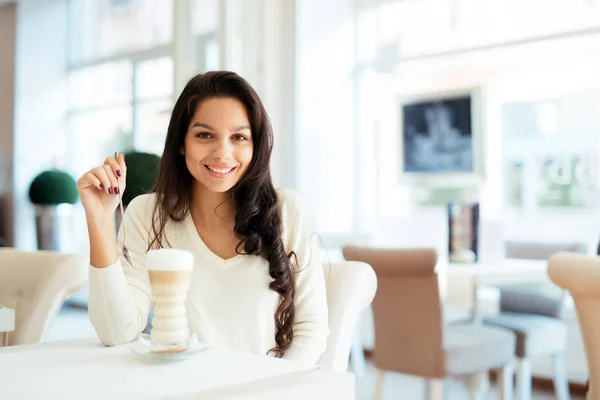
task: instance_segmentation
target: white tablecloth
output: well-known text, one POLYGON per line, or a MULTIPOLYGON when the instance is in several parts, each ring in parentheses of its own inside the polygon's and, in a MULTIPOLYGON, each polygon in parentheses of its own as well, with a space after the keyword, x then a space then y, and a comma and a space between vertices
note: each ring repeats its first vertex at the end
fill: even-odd
MULTIPOLYGON (((17 346, 0 349, 0 399, 104 399, 211 398, 220 398, 219 391, 234 393, 240 390, 232 390, 238 385, 263 390, 265 382, 281 380, 274 390, 282 391, 282 381, 296 382, 294 375, 310 383, 311 372, 323 380, 321 373, 335 374, 289 361, 263 356, 244 354, 222 349, 207 349, 186 360, 167 364, 145 363, 125 345, 110 348, 102 345, 95 339, 77 341, 59 342, 25 346, 17 346)), ((346 387, 354 382, 344 377, 338 387, 346 387)), ((338 378, 350 374, 338 374, 338 378)))

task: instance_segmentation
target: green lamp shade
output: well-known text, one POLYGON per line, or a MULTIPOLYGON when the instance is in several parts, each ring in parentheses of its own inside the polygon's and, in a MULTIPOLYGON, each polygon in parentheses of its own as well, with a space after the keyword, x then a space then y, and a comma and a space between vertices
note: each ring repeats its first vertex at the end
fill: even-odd
POLYGON ((152 188, 158 174, 160 158, 156 154, 138 152, 125 153, 125 160, 127 168, 126 187, 123 197, 123 202, 126 207, 136 196, 148 193, 152 188))
POLYGON ((30 199, 33 204, 42 205, 55 205, 64 203, 73 204, 77 202, 79 197, 75 179, 65 171, 55 170, 50 170, 43 172, 37 176, 30 185, 29 194, 30 199))

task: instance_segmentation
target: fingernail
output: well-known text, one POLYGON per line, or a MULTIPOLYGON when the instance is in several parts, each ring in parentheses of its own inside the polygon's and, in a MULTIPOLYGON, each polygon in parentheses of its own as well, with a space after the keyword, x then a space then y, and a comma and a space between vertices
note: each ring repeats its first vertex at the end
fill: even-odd
POLYGON ((117 194, 119 194, 120 193, 120 189, 117 187, 114 188, 114 193, 117 194))
POLYGON ((111 187, 108 188, 108 193, 111 194, 113 193, 111 192, 113 192, 111 187))
POLYGON ((104 185, 101 183, 99 186, 101 190, 104 190, 104 185))
POLYGON ((117 176, 120 177, 122 176, 122 172, 119 170, 117 170, 116 173, 117 176))

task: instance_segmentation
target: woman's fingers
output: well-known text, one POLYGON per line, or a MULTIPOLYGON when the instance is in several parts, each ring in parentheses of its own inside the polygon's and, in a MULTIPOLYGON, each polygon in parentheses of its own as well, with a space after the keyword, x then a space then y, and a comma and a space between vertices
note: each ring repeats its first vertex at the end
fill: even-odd
POLYGON ((105 191, 106 187, 98 177, 91 171, 89 171, 82 176, 77 182, 78 189, 84 189, 90 186, 93 186, 102 191, 105 191))
POLYGON ((113 167, 110 165, 105 164, 101 167, 99 167, 103 170, 107 177, 109 181, 109 185, 107 190, 109 194, 118 194, 120 190, 119 188, 118 177, 114 171, 113 167))
POLYGON ((127 170, 126 164, 125 161, 125 155, 122 153, 118 155, 117 160, 118 164, 119 164, 121 172, 122 172, 122 176, 125 177, 127 170))
POLYGON ((113 174, 118 178, 124 176, 124 172, 122 167, 120 163, 113 157, 107 157, 105 160, 104 165, 107 166, 107 165, 111 167, 113 174))

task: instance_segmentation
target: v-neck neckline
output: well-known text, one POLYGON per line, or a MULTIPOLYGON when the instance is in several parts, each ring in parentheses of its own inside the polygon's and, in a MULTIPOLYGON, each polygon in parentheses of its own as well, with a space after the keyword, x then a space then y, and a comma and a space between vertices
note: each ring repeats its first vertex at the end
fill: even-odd
POLYGON ((191 212, 189 212, 186 218, 186 223, 192 237, 195 242, 197 242, 198 248, 205 256, 215 263, 219 265, 228 266, 236 264, 243 260, 247 255, 245 254, 238 254, 230 258, 226 259, 221 257, 216 254, 206 245, 196 227, 192 217, 191 212))

